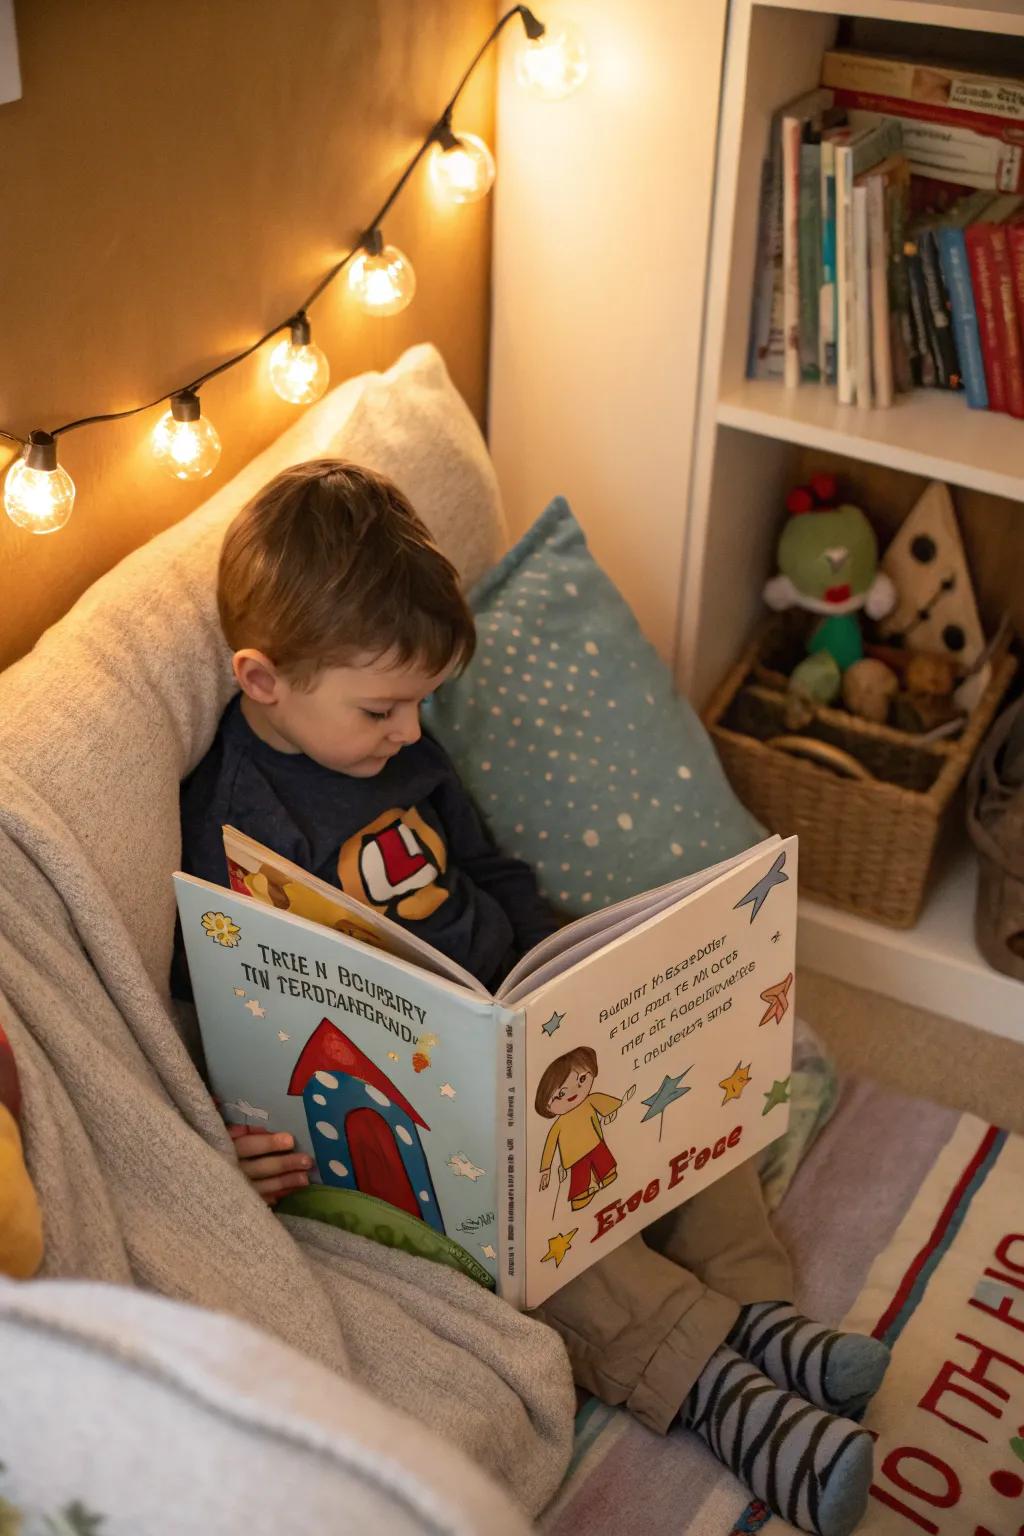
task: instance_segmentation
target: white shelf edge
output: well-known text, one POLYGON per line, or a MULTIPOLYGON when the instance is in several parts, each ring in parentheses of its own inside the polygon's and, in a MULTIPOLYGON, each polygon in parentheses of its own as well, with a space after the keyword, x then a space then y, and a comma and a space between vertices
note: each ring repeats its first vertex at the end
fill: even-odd
POLYGON ((1024 984, 990 967, 978 951, 973 935, 977 864, 970 849, 965 845, 939 875, 917 926, 912 929, 892 929, 805 897, 800 899, 797 950, 798 963, 852 985, 954 1019, 983 1030, 1024 1044, 1024 984))
POLYGON ((1024 33, 1024 20, 1017 0, 997 0, 993 3, 967 4, 964 0, 751 0, 751 4, 761 9, 780 9, 944 27, 953 29, 1017 35, 1024 33))
POLYGON ((811 384, 787 391, 781 383, 747 383, 718 400, 716 415, 718 425, 844 456, 999 496, 1024 503, 1024 423, 1005 417, 983 419, 989 413, 972 413, 960 397, 937 395, 923 405, 912 395, 907 406, 897 402, 890 410, 862 411, 854 406, 840 406, 811 384), (980 438, 984 433, 1019 434, 1020 474, 965 458, 943 447, 944 443, 961 442, 973 427, 980 438), (919 430, 923 421, 930 446, 921 448, 900 438, 901 426, 919 430))

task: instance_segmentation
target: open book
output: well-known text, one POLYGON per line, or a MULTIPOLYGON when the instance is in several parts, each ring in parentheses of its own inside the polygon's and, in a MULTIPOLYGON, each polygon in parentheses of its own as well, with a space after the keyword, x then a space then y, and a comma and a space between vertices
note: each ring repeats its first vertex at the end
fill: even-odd
POLYGON ((177 873, 176 892, 211 1085, 228 1120, 288 1133, 315 1161, 311 1185, 280 1202, 281 1212, 313 1216, 462 1268, 519 1307, 533 1308, 599 1258, 785 1132, 792 1041, 797 841, 774 838, 717 866, 583 917, 548 937, 519 962, 493 997, 467 972, 397 924, 232 829, 224 830, 230 889, 177 873))

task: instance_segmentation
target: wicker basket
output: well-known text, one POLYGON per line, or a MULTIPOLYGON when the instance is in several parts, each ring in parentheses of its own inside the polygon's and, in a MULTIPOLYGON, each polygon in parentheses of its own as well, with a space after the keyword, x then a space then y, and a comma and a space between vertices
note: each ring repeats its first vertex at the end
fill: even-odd
POLYGON ((758 638, 719 689, 704 716, 728 776, 740 800, 773 832, 799 835, 801 889, 820 900, 895 927, 911 927, 919 916, 943 818, 995 713, 1016 666, 1005 651, 994 659, 990 683, 959 739, 924 743, 918 737, 826 707, 817 708, 813 722, 795 738, 786 731, 786 696, 762 665, 770 629, 758 638))

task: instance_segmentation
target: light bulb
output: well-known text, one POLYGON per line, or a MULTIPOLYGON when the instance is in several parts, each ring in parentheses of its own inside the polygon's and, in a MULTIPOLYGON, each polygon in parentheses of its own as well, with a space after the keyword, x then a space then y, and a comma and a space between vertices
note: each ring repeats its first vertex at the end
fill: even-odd
POLYGON ((528 37, 519 44, 515 57, 515 75, 518 83, 532 96, 545 100, 560 100, 582 85, 588 71, 588 58, 586 45, 579 30, 570 21, 549 25, 540 37, 528 37))
POLYGON ((75 486, 70 476, 57 462, 55 438, 47 432, 33 430, 22 456, 9 470, 4 487, 4 504, 8 517, 18 526, 34 534, 52 533, 64 527, 72 513, 75 497, 75 486))
POLYGON ((415 273, 407 257, 396 247, 383 244, 379 229, 367 236, 363 248, 348 266, 348 288, 366 313, 378 316, 393 315, 406 308, 414 296, 416 285, 415 273))
POLYGON ((193 391, 183 391, 171 397, 171 408, 158 421, 152 435, 152 446, 156 462, 181 481, 207 477, 216 466, 221 454, 220 438, 209 419, 201 415, 198 396, 193 391))
POLYGON ((473 203, 484 198, 490 191, 495 179, 495 165, 493 157, 486 143, 476 135, 468 133, 456 135, 449 132, 444 137, 440 136, 432 150, 429 167, 431 178, 437 190, 457 204, 473 203))
POLYGON ((290 337, 278 343, 271 354, 269 362, 270 379, 276 394, 285 401, 299 405, 312 403, 322 397, 328 386, 330 375, 328 359, 322 350, 311 341, 311 331, 308 319, 303 313, 291 321, 290 337))

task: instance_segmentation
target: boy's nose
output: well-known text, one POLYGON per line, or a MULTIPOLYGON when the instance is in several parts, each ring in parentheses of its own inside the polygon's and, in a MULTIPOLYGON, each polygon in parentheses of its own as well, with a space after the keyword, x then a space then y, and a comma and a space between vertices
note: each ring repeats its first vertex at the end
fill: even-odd
POLYGON ((390 733, 391 739, 402 746, 414 744, 421 737, 421 730, 418 709, 411 707, 408 712, 403 714, 396 722, 396 729, 390 733))

